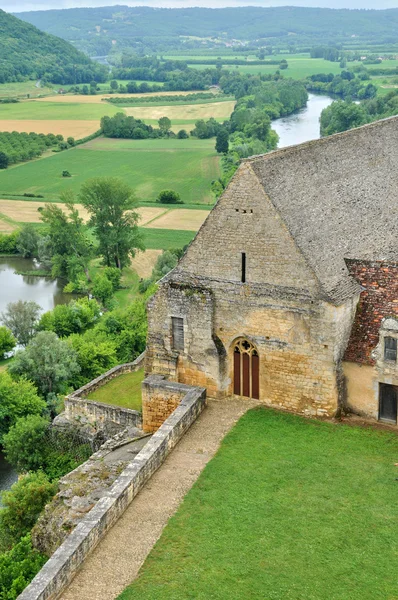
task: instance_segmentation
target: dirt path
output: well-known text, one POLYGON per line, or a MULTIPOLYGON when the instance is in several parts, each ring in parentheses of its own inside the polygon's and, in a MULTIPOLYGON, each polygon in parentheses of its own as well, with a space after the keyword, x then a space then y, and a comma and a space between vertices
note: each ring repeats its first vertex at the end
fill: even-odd
POLYGON ((164 463, 134 500, 124 514, 89 557, 69 587, 59 600, 114 600, 121 592, 136 576, 140 567, 160 535, 169 518, 177 509, 184 496, 196 480, 208 461, 214 456, 223 438, 233 425, 247 410, 255 405, 255 401, 238 401, 229 399, 224 401, 209 401, 209 405, 164 463))

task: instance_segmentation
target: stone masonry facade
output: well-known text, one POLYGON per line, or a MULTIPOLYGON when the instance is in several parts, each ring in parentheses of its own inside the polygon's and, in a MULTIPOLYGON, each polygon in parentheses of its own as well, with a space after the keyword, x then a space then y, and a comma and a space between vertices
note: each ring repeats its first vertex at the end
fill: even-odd
POLYGON ((396 205, 398 184, 398 121, 396 117, 340 134, 244 161, 175 269, 160 281, 158 290, 148 305, 148 335, 145 368, 147 374, 164 376, 173 381, 206 388, 209 397, 255 397, 266 405, 307 415, 332 416, 344 409, 356 410, 364 415, 378 418, 380 384, 396 385, 394 364, 385 365, 382 348, 386 338, 397 336, 390 318, 398 315, 398 251, 396 243, 398 229, 396 205), (362 402, 361 375, 349 364, 374 368, 367 376, 366 402, 362 402))

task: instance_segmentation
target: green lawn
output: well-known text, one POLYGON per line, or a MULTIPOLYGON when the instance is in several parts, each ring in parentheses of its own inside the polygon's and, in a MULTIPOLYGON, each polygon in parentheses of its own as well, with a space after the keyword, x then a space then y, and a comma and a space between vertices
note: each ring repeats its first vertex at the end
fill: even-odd
POLYGON ((122 407, 140 411, 142 406, 141 389, 141 384, 144 378, 144 370, 142 369, 135 372, 123 374, 113 379, 106 384, 90 394, 87 399, 122 407))
POLYGON ((168 524, 142 568, 136 581, 119 596, 119 600, 394 600, 398 597, 397 575, 398 547, 398 484, 397 479, 398 439, 396 434, 308 420, 295 416, 261 408, 248 412, 227 436, 214 459, 209 463, 168 524))
POLYGON ((81 186, 87 179, 107 175, 121 178, 133 187, 139 200, 146 201, 154 201, 160 191, 171 188, 180 193, 182 200, 188 204, 212 203, 213 199, 210 189, 211 182, 219 176, 219 159, 212 145, 200 144, 190 147, 191 141, 181 144, 180 148, 164 145, 164 140, 151 140, 152 145, 148 144, 147 140, 143 140, 142 149, 137 142, 119 140, 107 153, 100 145, 97 152, 94 146, 82 146, 50 156, 41 160, 25 163, 0 172, 0 197, 6 198, 7 194, 20 195, 27 193, 43 194, 45 201, 57 200, 61 192, 68 189, 78 192, 81 186), (72 174, 71 178, 62 178, 62 170, 67 170, 72 174))
POLYGON ((2 104, 0 107, 0 119, 9 120, 94 120, 99 119, 105 115, 111 116, 122 110, 106 102, 96 104, 92 103, 63 102, 39 101, 31 100, 33 101, 25 101, 14 104, 2 104))
POLYGON ((0 98, 9 97, 19 97, 26 96, 28 93, 32 97, 42 96, 54 93, 52 88, 46 87, 36 87, 36 81, 28 81, 24 82, 12 82, 8 83, 0 84, 0 98))
POLYGON ((190 242, 196 234, 196 231, 177 230, 149 228, 145 227, 140 229, 144 235, 144 241, 146 249, 161 249, 163 250, 171 248, 181 248, 190 242))

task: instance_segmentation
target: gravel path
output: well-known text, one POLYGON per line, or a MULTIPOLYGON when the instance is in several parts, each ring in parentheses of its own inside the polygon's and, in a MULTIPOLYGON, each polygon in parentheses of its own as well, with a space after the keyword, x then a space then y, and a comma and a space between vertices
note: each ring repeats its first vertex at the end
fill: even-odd
POLYGON ((61 595, 60 600, 114 600, 136 576, 146 557, 159 537, 170 516, 176 511, 184 496, 196 480, 208 461, 214 456, 224 436, 241 416, 250 408, 256 405, 256 401, 228 400, 221 401, 210 400, 208 406, 163 464, 133 501, 124 514, 108 533, 91 555, 87 559, 67 590, 61 595))

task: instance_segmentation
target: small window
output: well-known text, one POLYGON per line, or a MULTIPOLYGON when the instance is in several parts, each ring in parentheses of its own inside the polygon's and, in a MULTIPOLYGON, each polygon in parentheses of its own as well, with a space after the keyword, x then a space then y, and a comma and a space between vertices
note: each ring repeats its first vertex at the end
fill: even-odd
POLYGON ((394 361, 396 362, 397 358, 397 339, 390 337, 385 337, 384 342, 384 356, 385 360, 389 360, 394 361))
POLYGON ((173 350, 180 351, 184 351, 184 325, 183 318, 176 317, 172 317, 172 344, 173 350))
POLYGON ((241 282, 244 283, 246 282, 246 253, 241 253, 241 282))

